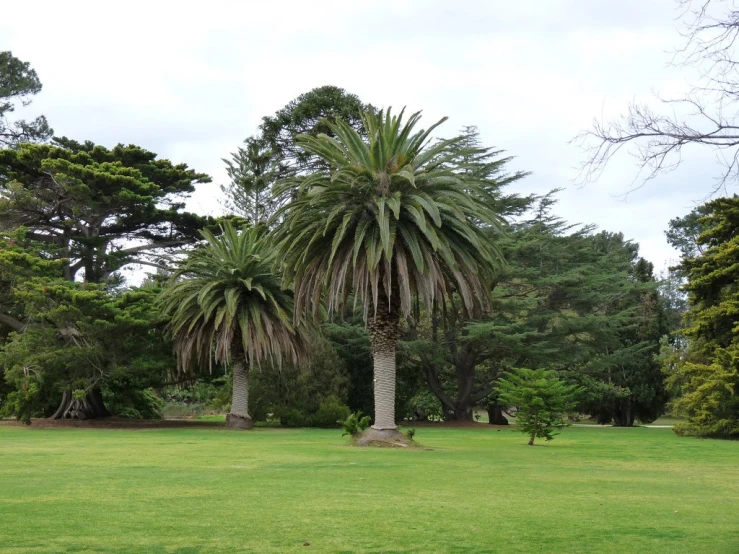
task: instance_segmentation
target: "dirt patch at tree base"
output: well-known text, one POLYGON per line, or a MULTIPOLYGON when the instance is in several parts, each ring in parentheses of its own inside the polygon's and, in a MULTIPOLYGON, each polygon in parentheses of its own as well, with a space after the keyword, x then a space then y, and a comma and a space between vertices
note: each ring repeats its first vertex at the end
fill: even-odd
POLYGON ((225 427, 231 429, 248 430, 253 428, 253 424, 251 418, 234 415, 229 413, 226 417, 225 427))
POLYGON ((353 439, 354 445, 361 447, 398 448, 411 449, 430 450, 412 441, 404 434, 397 430, 388 429, 378 430, 370 427, 364 431, 357 437, 353 439))

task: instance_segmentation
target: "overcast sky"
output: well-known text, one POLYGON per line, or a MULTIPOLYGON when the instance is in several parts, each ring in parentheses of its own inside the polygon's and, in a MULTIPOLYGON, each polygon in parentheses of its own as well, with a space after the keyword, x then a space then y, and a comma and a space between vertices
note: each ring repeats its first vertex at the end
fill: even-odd
POLYGON ((719 170, 710 152, 692 151, 681 169, 624 195, 635 187, 636 161, 628 156, 617 158, 598 182, 581 187, 574 183, 583 153, 568 141, 598 117, 621 113, 631 99, 648 99, 654 91, 670 96, 685 91, 694 76, 688 70, 669 67, 670 51, 680 44, 675 0, 545 0, 521 2, 506 0, 402 0, 363 2, 334 1, 186 2, 147 1, 101 2, 27 0, 3 4, 0 22, 0 48, 32 64, 44 85, 28 114, 44 113, 57 134, 102 144, 135 143, 213 176, 214 184, 199 187, 188 208, 201 213, 220 214, 218 185, 226 181, 222 160, 255 130, 262 116, 272 113, 303 92, 327 84, 343 87, 370 104, 423 110, 426 124, 449 115, 440 133, 449 136, 464 125, 478 125, 484 142, 504 149, 515 158, 514 168, 533 172, 519 187, 521 193, 563 188, 556 212, 571 222, 594 223, 601 229, 620 232, 641 244, 641 253, 660 270, 678 257, 663 238, 669 219, 686 213, 710 191, 719 170))

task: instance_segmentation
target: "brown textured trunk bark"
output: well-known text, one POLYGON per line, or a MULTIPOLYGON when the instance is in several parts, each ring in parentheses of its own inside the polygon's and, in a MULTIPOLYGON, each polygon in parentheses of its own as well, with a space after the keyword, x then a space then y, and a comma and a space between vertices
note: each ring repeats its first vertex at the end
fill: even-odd
POLYGON ((460 421, 474 421, 473 414, 474 411, 472 405, 467 405, 465 406, 459 406, 455 407, 454 414, 454 419, 460 421))
POLYGON ((633 413, 631 398, 627 398, 617 405, 613 414, 613 425, 620 427, 633 427, 635 419, 634 412, 633 413))
POLYGON ((50 419, 77 419, 82 420, 108 417, 112 416, 106 407, 99 388, 92 388, 82 399, 75 399, 70 389, 65 390, 59 406, 50 419))
POLYGON ((503 414, 502 406, 496 402, 492 404, 488 405, 487 409, 489 422, 488 423, 492 425, 508 425, 509 423, 507 419, 503 414))

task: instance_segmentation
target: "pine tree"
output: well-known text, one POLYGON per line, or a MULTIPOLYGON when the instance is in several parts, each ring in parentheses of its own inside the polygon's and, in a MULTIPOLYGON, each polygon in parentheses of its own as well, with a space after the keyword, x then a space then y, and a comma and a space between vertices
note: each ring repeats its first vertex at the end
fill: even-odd
POLYGON ((533 446, 536 438, 543 438, 549 441, 556 435, 554 431, 566 425, 565 418, 566 414, 574 409, 577 404, 577 397, 583 390, 575 385, 568 385, 563 381, 556 377, 556 373, 550 370, 517 368, 512 370, 498 382, 498 397, 500 402, 509 407, 517 407, 516 417, 517 429, 529 435, 529 445, 533 446))
POLYGON ((677 413, 687 416, 687 421, 675 427, 677 433, 702 436, 739 437, 739 336, 737 324, 739 320, 739 197, 735 196, 728 198, 720 198, 705 205, 701 211, 707 215, 698 221, 705 229, 696 240, 698 256, 682 260, 681 269, 687 277, 687 289, 690 307, 685 317, 684 337, 688 340, 684 349, 677 346, 668 347, 665 369, 669 385, 681 395, 674 404, 677 413))

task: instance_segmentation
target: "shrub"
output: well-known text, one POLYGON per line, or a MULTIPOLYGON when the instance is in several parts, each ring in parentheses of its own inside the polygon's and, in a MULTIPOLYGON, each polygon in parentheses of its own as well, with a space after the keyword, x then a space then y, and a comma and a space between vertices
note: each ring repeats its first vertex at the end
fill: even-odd
POLYGON ((368 416, 363 416, 361 409, 356 412, 349 414, 343 421, 341 420, 337 421, 344 429, 342 436, 349 435, 355 437, 370 426, 371 418, 368 416))
POLYGON ((162 413, 165 403, 150 387, 142 390, 132 389, 116 391, 116 395, 106 389, 103 390, 103 397, 110 412, 120 417, 135 419, 162 419, 162 413))
POLYGON ((320 404, 318 410, 312 417, 312 425, 318 427, 337 427, 340 423, 348 418, 351 412, 349 408, 335 397, 329 397, 320 404))
MULTIPOLYGON (((286 414, 288 410, 294 409, 311 418, 318 413, 321 404, 334 398, 341 404, 346 404, 348 382, 346 370, 343 363, 331 346, 323 339, 317 336, 312 345, 311 363, 304 367, 296 367, 288 362, 280 368, 264 363, 261 368, 254 368, 250 376, 250 411, 254 421, 263 421, 269 418, 269 414, 286 414)), ((338 415, 327 424, 334 424, 338 415)))
POLYGON ((312 426, 312 418, 306 414, 295 408, 286 408, 279 411, 276 415, 282 425, 286 427, 308 427, 312 426))
POLYGON ((416 431, 414 428, 410 428, 405 433, 409 441, 413 442, 415 437, 416 431))
POLYGON ((443 415, 442 406, 439 400, 430 390, 425 389, 416 393, 410 400, 408 404, 409 411, 406 415, 407 419, 412 420, 422 420, 439 421, 443 419, 443 415))

